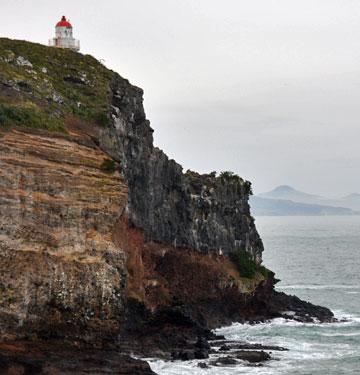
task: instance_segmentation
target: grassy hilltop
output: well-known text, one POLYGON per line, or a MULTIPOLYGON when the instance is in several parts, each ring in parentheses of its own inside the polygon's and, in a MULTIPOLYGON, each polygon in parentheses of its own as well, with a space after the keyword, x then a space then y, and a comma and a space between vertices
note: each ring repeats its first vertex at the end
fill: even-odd
POLYGON ((53 48, 29 42, 0 38, 0 84, 4 89, 0 89, 0 126, 22 125, 32 127, 66 132, 66 124, 70 121, 84 121, 104 126, 108 123, 108 103, 107 99, 109 84, 114 74, 93 57, 68 50, 53 48))

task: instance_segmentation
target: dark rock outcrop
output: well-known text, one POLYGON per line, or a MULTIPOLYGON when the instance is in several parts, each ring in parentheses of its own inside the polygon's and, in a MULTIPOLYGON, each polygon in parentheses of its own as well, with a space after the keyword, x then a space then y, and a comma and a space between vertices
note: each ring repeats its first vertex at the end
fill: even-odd
POLYGON ((143 92, 115 74, 111 86, 110 98, 112 107, 112 125, 103 130, 100 139, 100 147, 121 164, 123 173, 129 187, 129 197, 127 214, 132 223, 143 231, 153 240, 205 252, 212 251, 228 253, 237 249, 245 249, 255 261, 261 262, 262 242, 257 232, 249 209, 248 200, 250 192, 250 183, 235 176, 225 174, 216 178, 214 174, 202 175, 192 172, 184 174, 180 165, 170 159, 160 150, 153 146, 153 130, 145 116, 143 105, 143 92))
POLYGON ((228 351, 236 349, 247 350, 261 350, 280 351, 286 351, 289 349, 282 347, 270 345, 254 344, 243 342, 234 341, 228 340, 224 340, 224 342, 222 345, 219 349, 220 352, 224 351, 228 351))
POLYGON ((212 363, 209 363, 213 366, 234 366, 238 364, 239 362, 234 358, 230 356, 225 356, 227 357, 220 357, 210 362, 212 363))
POLYGON ((67 346, 62 342, 53 342, 50 347, 47 342, 33 342, 29 341, 17 342, 8 341, 0 344, 0 373, 3 375, 34 374, 39 375, 65 374, 69 375, 102 374, 133 375, 155 375, 146 362, 132 358, 128 356, 119 354, 118 351, 90 349, 80 349, 67 346))
POLYGON ((294 320, 305 323, 320 322, 333 322, 335 321, 333 313, 326 307, 318 306, 302 300, 296 296, 288 295, 282 292, 273 291, 269 296, 267 300, 268 308, 274 315, 278 314, 282 317, 287 319, 294 320))
POLYGON ((251 363, 256 363, 266 361, 270 359, 270 354, 261 350, 261 351, 246 350, 243 350, 235 352, 232 354, 238 359, 239 359, 250 362, 251 363))

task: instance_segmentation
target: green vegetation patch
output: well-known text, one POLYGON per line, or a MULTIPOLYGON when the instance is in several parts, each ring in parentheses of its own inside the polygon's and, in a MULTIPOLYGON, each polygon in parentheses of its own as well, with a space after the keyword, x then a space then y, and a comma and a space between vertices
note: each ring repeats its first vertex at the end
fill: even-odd
POLYGON ((0 81, 15 92, 17 103, 29 101, 42 104, 38 111, 60 113, 59 120, 65 123, 66 115, 70 115, 101 126, 106 126, 110 123, 108 95, 110 83, 115 73, 108 69, 92 56, 78 53, 70 50, 54 48, 30 42, 0 38, 0 81))
POLYGON ((234 264, 239 272, 241 277, 252 279, 255 277, 259 271, 265 278, 268 274, 268 270, 263 266, 259 265, 251 259, 249 254, 244 250, 237 250, 237 251, 230 253, 229 256, 230 259, 234 264))
POLYGON ((39 128, 54 131, 65 132, 65 128, 63 122, 59 119, 54 117, 50 114, 40 111, 35 105, 31 105, 19 106, 0 103, 0 126, 5 127, 13 126, 13 125, 30 127, 33 128, 39 128))
POLYGON ((252 195, 253 194, 252 189, 251 182, 245 180, 236 174, 230 171, 224 171, 220 172, 219 177, 220 181, 236 185, 242 187, 244 187, 245 190, 248 195, 252 195))
POLYGON ((111 174, 115 172, 116 170, 116 164, 114 160, 110 159, 105 159, 102 163, 100 169, 101 167, 101 170, 107 173, 111 173, 111 174))

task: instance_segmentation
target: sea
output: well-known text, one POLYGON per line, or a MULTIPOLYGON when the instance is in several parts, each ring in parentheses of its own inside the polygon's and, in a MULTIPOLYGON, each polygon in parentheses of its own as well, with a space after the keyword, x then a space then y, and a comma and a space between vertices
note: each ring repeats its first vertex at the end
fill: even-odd
POLYGON ((338 319, 344 322, 324 324, 317 323, 307 324, 279 319, 256 325, 236 324, 216 330, 216 334, 222 334, 228 339, 242 340, 254 343, 259 343, 287 347, 289 351, 271 353, 273 358, 261 367, 251 367, 244 363, 235 367, 212 367, 208 369, 198 368, 198 361, 185 362, 175 361, 149 360, 151 368, 160 375, 186 375, 190 374, 211 375, 245 374, 254 375, 333 375, 352 374, 360 375, 360 216, 337 216, 283 217, 256 217, 256 225, 264 243, 263 264, 276 273, 276 277, 281 279, 276 288, 289 294, 293 294, 307 301, 330 308, 338 319))

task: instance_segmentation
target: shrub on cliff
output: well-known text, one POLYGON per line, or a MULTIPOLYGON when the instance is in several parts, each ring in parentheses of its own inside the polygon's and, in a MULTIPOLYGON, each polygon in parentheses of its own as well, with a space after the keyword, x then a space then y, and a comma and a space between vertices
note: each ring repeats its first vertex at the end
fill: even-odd
POLYGON ((227 181, 237 181, 241 182, 243 180, 237 175, 233 173, 235 172, 229 171, 222 171, 219 176, 220 178, 221 179, 227 181))
POLYGON ((252 195, 253 194, 251 184, 251 182, 247 181, 246 181, 232 171, 221 171, 219 177, 220 181, 224 183, 228 183, 237 185, 245 188, 245 190, 248 195, 252 195))
POLYGON ((269 270, 264 266, 259 266, 258 268, 260 273, 265 277, 267 277, 269 273, 269 270))
POLYGON ((25 126, 35 128, 41 128, 49 130, 65 132, 65 128, 60 120, 46 113, 39 110, 35 105, 29 104, 28 105, 24 104, 20 106, 11 105, 3 103, 0 103, 0 125, 5 127, 14 125, 21 126, 25 126))
POLYGON ((102 163, 100 169, 101 167, 101 170, 107 173, 114 173, 116 170, 116 165, 114 160, 110 159, 105 159, 102 163))
POLYGON ((269 271, 266 267, 259 265, 254 261, 250 257, 248 253, 244 250, 238 250, 228 255, 230 259, 235 265, 240 274, 241 277, 248 278, 254 278, 257 272, 261 273, 265 277, 267 277, 269 271))
POLYGON ((237 251, 230 253, 229 256, 230 259, 234 264, 239 272, 241 277, 248 278, 254 278, 257 272, 261 273, 265 277, 267 277, 269 271, 266 267, 259 265, 254 261, 250 257, 248 253, 244 250, 237 250, 237 251))
POLYGON ((256 263, 252 260, 247 252, 243 250, 237 250, 237 251, 230 253, 229 256, 230 259, 235 265, 240 274, 241 277, 249 278, 253 278, 255 275, 257 271, 257 267, 256 263))

